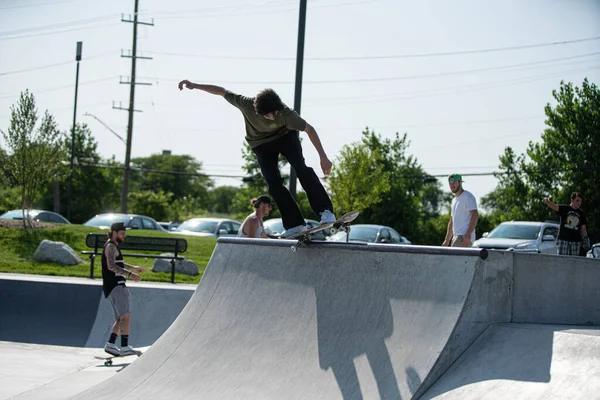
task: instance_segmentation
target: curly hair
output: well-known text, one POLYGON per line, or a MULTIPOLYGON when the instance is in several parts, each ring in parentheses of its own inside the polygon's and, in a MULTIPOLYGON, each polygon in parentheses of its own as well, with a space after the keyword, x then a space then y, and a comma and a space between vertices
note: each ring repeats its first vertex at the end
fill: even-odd
POLYGON ((284 105, 279 96, 273 89, 267 88, 258 93, 254 99, 254 105, 256 112, 260 115, 265 115, 276 111, 280 111, 284 109, 284 105))

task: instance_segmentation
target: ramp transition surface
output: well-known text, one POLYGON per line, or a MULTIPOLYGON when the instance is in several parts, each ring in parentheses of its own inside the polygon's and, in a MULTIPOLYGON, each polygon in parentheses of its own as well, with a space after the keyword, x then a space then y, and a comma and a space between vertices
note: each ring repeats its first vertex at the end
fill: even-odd
POLYGON ((288 241, 265 241, 232 238, 219 240, 200 285, 179 317, 151 349, 127 368, 109 380, 78 395, 77 399, 144 399, 148 398, 209 399, 358 399, 365 398, 408 399, 419 396, 462 354, 491 323, 511 321, 512 256, 505 253, 493 253, 484 261, 478 251, 469 249, 429 250, 415 246, 362 246, 326 243, 303 247, 291 253, 288 241))

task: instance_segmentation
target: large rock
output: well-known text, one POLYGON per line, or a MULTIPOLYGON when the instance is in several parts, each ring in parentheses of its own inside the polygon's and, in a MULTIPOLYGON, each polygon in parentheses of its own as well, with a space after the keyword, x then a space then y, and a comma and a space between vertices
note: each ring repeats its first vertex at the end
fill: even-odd
POLYGON ((44 262, 53 262, 65 265, 76 265, 84 263, 84 262, 76 252, 66 244, 62 242, 57 242, 46 240, 42 240, 33 256, 33 260, 44 262))
MULTIPOLYGON (((196 263, 192 261, 187 259, 181 260, 175 260, 175 272, 177 273, 195 276, 199 274, 199 268, 196 263)), ((172 268, 171 259, 155 259, 152 270, 154 272, 171 272, 172 268)), ((173 254, 165 253, 160 256, 173 256, 173 254)))

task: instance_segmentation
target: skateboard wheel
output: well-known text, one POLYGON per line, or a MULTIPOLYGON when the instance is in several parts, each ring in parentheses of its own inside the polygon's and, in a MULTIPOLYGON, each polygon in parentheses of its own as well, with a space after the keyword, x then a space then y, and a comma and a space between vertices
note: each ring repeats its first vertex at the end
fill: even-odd
POLYGON ((110 360, 106 361, 104 363, 105 366, 109 366, 112 365, 112 361, 110 360))
POLYGON ((292 245, 291 248, 292 252, 296 252, 297 248, 295 245, 292 245))
POLYGON ((338 231, 336 228, 332 228, 330 229, 331 235, 335 235, 338 231))

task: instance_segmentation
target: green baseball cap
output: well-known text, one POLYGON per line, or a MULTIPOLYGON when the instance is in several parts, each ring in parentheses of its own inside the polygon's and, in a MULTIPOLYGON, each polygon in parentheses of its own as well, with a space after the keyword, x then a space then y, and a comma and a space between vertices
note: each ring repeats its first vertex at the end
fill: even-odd
POLYGON ((459 174, 452 174, 448 176, 448 182, 451 183, 455 181, 463 181, 462 178, 463 177, 459 174))

